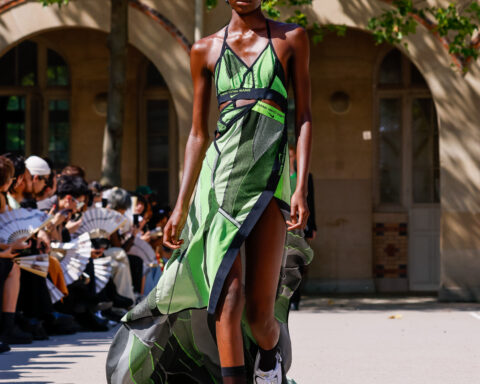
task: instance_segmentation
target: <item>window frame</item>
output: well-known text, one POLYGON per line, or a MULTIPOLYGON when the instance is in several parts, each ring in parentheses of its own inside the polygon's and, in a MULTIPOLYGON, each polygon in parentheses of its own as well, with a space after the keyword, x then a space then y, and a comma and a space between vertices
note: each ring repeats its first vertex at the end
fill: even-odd
MULTIPOLYGON (((413 100, 418 98, 427 99, 431 99, 435 106, 435 102, 427 85, 415 84, 411 85, 411 64, 416 65, 400 50, 402 57, 402 85, 387 85, 379 84, 380 73, 380 69, 384 59, 392 50, 397 48, 389 46, 384 46, 379 55, 374 69, 373 84, 374 92, 372 137, 374 141, 373 150, 373 167, 372 171, 373 189, 373 206, 375 212, 396 213, 406 213, 411 207, 429 207, 440 204, 438 202, 426 203, 414 203, 413 198, 413 151, 412 106, 413 100), (380 100, 388 98, 400 98, 402 107, 401 116, 401 154, 400 203, 381 203, 380 180, 380 136, 379 132, 380 120, 380 100)), ((437 116, 437 126, 438 124, 438 114, 437 116)))
MULTIPOLYGON (((40 142, 34 152, 38 155, 43 156, 48 156, 48 150, 49 132, 48 128, 49 122, 48 104, 50 100, 64 99, 68 101, 71 107, 71 77, 70 66, 64 54, 47 40, 39 36, 27 39, 37 45, 37 84, 33 86, 0 86, 0 96, 25 96, 25 146, 24 150, 26 158, 33 153, 32 131, 32 100, 36 97, 39 101, 39 111, 40 119, 38 123, 40 142), (69 86, 47 86, 47 51, 49 48, 60 56, 64 61, 69 71, 69 86)), ((69 158, 71 154, 71 136, 70 134, 69 151, 69 158)), ((71 113, 69 113, 69 123, 71 128, 71 113)), ((13 49, 23 42, 20 42, 10 48, 13 49)))
MULTIPOLYGON (((175 202, 176 197, 178 193, 179 184, 178 171, 179 173, 178 160, 178 125, 176 112, 171 94, 167 86, 147 86, 147 69, 149 64, 156 65, 146 58, 139 66, 139 84, 138 101, 139 105, 138 114, 139 122, 137 125, 137 135, 138 139, 137 158, 138 169, 137 174, 137 185, 147 185, 149 171, 168 171, 169 194, 169 204, 172 206, 175 202), (148 168, 148 147, 147 143, 148 137, 147 105, 149 100, 168 100, 168 105, 169 127, 168 138, 169 152, 168 169, 160 168, 148 168)), ((160 73, 162 72, 157 68, 160 73)))

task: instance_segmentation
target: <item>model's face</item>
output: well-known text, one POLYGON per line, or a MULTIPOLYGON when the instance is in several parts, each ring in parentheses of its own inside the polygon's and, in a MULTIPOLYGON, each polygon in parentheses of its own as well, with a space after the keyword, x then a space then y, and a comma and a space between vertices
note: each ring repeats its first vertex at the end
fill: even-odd
POLYGON ((247 14, 256 10, 257 9, 261 6, 262 0, 229 0, 229 5, 230 3, 231 8, 239 14, 247 14))

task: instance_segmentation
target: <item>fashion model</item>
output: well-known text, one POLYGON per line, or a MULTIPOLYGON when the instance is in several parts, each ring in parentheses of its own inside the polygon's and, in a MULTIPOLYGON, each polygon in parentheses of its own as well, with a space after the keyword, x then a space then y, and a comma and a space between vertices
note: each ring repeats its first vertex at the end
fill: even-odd
POLYGON ((299 282, 285 269, 285 232, 304 228, 309 214, 306 200, 308 171, 312 131, 310 106, 309 39, 305 30, 296 25, 281 23, 266 19, 261 10, 261 0, 228 0, 233 14, 228 25, 218 32, 196 42, 191 51, 191 70, 194 86, 193 121, 185 152, 184 170, 177 203, 164 230, 164 244, 175 250, 154 290, 128 314, 112 345, 107 363, 107 376, 110 383, 287 383, 286 373, 291 363, 291 348, 287 325, 289 299, 299 282), (289 78, 295 97, 297 149, 297 182, 295 191, 290 190, 289 160, 285 119, 289 78), (220 115, 213 139, 209 146, 208 110, 212 86, 216 91, 220 115))

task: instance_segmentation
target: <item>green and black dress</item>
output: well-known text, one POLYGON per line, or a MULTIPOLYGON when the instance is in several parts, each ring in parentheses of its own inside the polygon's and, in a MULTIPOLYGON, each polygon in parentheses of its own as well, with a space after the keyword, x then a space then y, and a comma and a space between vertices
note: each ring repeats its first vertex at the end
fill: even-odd
MULTIPOLYGON (((221 379, 213 318, 225 280, 242 245, 271 200, 275 198, 287 215, 291 196, 288 163, 287 133, 285 122, 285 110, 287 106, 287 95, 285 75, 271 40, 269 26, 267 21, 268 44, 250 67, 227 44, 228 29, 227 25, 221 54, 215 66, 214 78, 219 105, 230 102, 221 112, 214 139, 204 158, 195 194, 181 238, 185 240, 181 248, 172 255, 155 289, 127 315, 111 346, 107 363, 107 376, 110 383, 220 383, 221 379), (237 100, 255 100, 250 104, 237 106, 237 100), (273 100, 282 110, 273 107, 261 100, 273 100)), ((287 324, 289 298, 298 283, 296 273, 290 274, 283 264, 276 304, 276 316, 281 324, 280 346, 286 371, 291 364, 291 350, 287 324)), ((247 371, 252 372, 257 346, 246 321, 242 321, 247 371)))

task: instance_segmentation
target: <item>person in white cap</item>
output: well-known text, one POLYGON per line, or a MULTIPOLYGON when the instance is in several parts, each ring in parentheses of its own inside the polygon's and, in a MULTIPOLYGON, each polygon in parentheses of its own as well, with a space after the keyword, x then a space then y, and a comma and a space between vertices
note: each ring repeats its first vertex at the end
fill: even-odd
POLYGON ((43 191, 46 186, 48 178, 51 172, 51 170, 47 162, 43 159, 37 156, 33 155, 26 159, 25 164, 32 177, 32 192, 35 197, 43 191))

